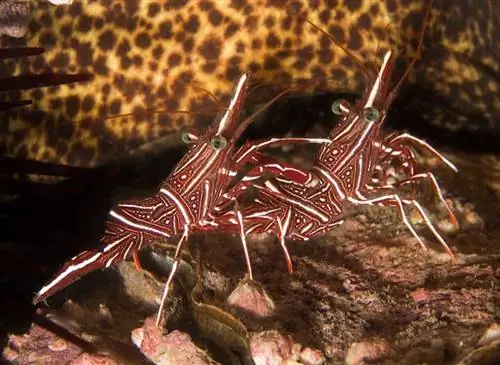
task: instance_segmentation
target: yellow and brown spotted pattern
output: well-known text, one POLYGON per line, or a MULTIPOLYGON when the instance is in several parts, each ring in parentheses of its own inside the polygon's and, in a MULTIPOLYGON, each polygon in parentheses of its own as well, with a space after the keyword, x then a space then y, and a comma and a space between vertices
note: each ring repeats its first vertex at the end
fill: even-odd
MULTIPOLYGON (((1 64, 0 75, 12 75, 48 71, 71 73, 87 72, 93 74, 93 80, 86 83, 37 89, 15 94, 11 98, 32 98, 35 105, 11 112, 2 118, 1 144, 7 155, 86 166, 102 163, 136 145, 211 117, 219 106, 202 88, 206 89, 224 103, 228 98, 234 82, 241 72, 251 71, 257 81, 286 87, 292 80, 303 79, 317 81, 316 89, 361 91, 363 83, 362 73, 349 57, 327 37, 314 29, 303 20, 308 19, 330 33, 338 41, 368 65, 376 65, 383 49, 396 45, 401 52, 402 59, 407 59, 415 45, 426 5, 424 1, 322 0, 271 1, 203 0, 133 0, 123 1, 101 0, 85 1, 75 0, 71 6, 52 6, 45 2, 34 8, 29 31, 23 40, 1 39, 1 46, 25 45, 46 47, 46 54, 24 60, 1 64), (178 110, 192 111, 188 114, 173 112, 178 110), (161 113, 150 113, 154 110, 170 111, 161 113)), ((456 86, 449 79, 461 85, 466 81, 473 84, 474 106, 480 109, 484 90, 495 89, 497 82, 475 86, 482 76, 462 69, 463 62, 459 63, 455 54, 472 52, 471 57, 475 60, 481 54, 473 54, 484 42, 478 35, 486 31, 477 21, 465 26, 468 38, 449 33, 443 21, 463 17, 465 13, 447 12, 454 7, 437 4, 428 33, 433 46, 446 50, 446 57, 441 53, 437 63, 428 65, 426 76, 433 76, 438 84, 428 86, 456 93, 456 86)), ((498 67, 493 59, 480 58, 486 66, 498 73, 498 67)), ((498 109, 498 95, 494 95, 485 103, 498 109)), ((494 5, 484 2, 492 13, 494 5)))
POLYGON ((425 87, 424 95, 429 90, 425 104, 431 104, 432 110, 422 110, 422 113, 428 113, 427 122, 438 125, 447 130, 456 131, 464 130, 470 132, 481 131, 485 135, 495 136, 500 139, 500 7, 496 1, 484 0, 449 1, 443 0, 434 0, 433 17, 429 31, 426 35, 426 48, 413 79, 419 81, 421 87, 425 87))

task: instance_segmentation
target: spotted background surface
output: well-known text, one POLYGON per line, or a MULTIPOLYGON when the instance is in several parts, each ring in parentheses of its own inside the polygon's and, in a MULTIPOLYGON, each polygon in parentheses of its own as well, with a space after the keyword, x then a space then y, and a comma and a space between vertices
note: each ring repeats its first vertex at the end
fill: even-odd
MULTIPOLYGON (((423 1, 319 0, 285 1, 153 1, 125 1, 96 0, 86 2, 76 1, 70 6, 52 6, 44 1, 33 8, 29 31, 23 39, 0 38, 1 46, 43 46, 47 50, 44 55, 1 64, 1 76, 51 71, 72 73, 90 72, 94 79, 86 83, 36 89, 8 95, 10 99, 31 98, 35 104, 2 115, 1 147, 3 154, 85 166, 99 164, 133 147, 188 125, 195 125, 212 117, 222 107, 208 93, 213 95, 223 103, 227 101, 235 80, 241 72, 251 70, 256 81, 283 88, 300 79, 310 80, 310 91, 362 91, 365 82, 361 68, 325 35, 304 22, 308 19, 328 32, 372 70, 378 65, 383 50, 393 46, 400 51, 400 71, 415 48, 425 9, 423 1)), ((499 67, 494 55, 500 48, 498 21, 500 10, 488 1, 463 1, 452 4, 441 0, 435 2, 422 59, 408 81, 428 91, 423 95, 432 95, 432 100, 422 99, 417 110, 430 122, 450 130, 475 129, 498 132, 500 97, 497 91, 499 67)), ((255 93, 249 97, 251 102, 267 95, 255 93)))

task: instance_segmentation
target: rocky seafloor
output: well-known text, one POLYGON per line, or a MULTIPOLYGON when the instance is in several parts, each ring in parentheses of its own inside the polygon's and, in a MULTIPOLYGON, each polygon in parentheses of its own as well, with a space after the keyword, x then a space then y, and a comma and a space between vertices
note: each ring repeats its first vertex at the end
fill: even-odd
MULTIPOLYGON (((288 275, 280 245, 271 235, 251 236, 249 242, 255 282, 244 279, 245 267, 238 238, 225 234, 193 236, 173 288, 160 329, 155 326, 156 314, 163 290, 163 283, 173 262, 169 259, 170 246, 159 246, 142 253, 143 271, 138 271, 132 262, 123 262, 118 267, 90 274, 47 302, 50 306, 38 309, 36 322, 25 334, 10 334, 2 356, 14 363, 59 364, 283 364, 496 364, 500 356, 499 297, 500 218, 498 214, 500 164, 499 157, 450 152, 446 154, 459 167, 458 175, 442 166, 434 159, 422 159, 421 163, 435 172, 460 223, 459 229, 449 224, 445 210, 433 199, 432 190, 423 184, 419 198, 457 256, 452 260, 435 241, 416 214, 409 214, 429 249, 425 252, 407 230, 396 211, 389 207, 353 207, 342 226, 328 234, 305 242, 288 242, 295 272, 288 275)), ((307 161, 308 151, 304 146, 304 151, 292 155, 307 161)))

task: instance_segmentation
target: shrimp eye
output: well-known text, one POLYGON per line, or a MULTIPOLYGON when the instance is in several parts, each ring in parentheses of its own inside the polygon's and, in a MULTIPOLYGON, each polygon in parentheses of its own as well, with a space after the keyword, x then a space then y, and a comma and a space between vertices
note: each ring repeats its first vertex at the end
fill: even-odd
POLYGON ((376 108, 372 107, 368 107, 363 110, 363 117, 366 122, 368 122, 372 123, 377 121, 380 117, 380 111, 376 108))
POLYGON ((194 134, 190 132, 183 132, 181 137, 183 142, 187 144, 189 144, 194 142, 197 140, 197 136, 194 134))
POLYGON ((227 146, 228 142, 226 138, 220 135, 217 135, 213 137, 210 142, 211 146, 216 150, 219 151, 223 149, 227 146))
POLYGON ((341 115, 346 115, 350 110, 350 105, 346 100, 342 99, 337 99, 339 100, 334 101, 332 105, 331 109, 334 114, 341 115))

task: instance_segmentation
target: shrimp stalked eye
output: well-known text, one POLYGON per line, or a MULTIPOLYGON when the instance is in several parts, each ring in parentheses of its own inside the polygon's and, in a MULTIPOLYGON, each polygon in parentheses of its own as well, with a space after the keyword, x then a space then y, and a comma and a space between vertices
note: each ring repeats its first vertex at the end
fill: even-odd
POLYGON ((183 142, 186 144, 190 144, 194 142, 198 139, 196 135, 191 132, 184 132, 181 137, 183 142))
POLYGON ((228 142, 226 138, 222 136, 218 135, 218 136, 213 137, 210 143, 213 148, 218 151, 222 150, 223 149, 227 146, 228 142))
POLYGON ((368 107, 363 110, 363 118, 366 122, 373 123, 379 120, 381 114, 380 112, 377 108, 373 107, 368 107))
POLYGON ((345 115, 349 113, 351 109, 349 102, 343 99, 337 99, 339 100, 334 101, 332 105, 331 109, 334 114, 341 115, 345 115))

